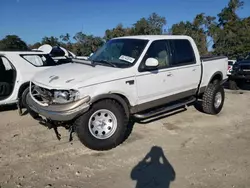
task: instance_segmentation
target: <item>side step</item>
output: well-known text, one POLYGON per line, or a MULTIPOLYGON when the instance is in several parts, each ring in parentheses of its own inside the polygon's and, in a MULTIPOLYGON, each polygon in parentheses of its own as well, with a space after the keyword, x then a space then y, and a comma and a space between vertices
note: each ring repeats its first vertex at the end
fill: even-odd
POLYGON ((172 105, 159 108, 157 108, 148 112, 143 113, 139 114, 134 114, 134 117, 138 119, 146 119, 150 118, 154 116, 160 115, 164 113, 169 112, 171 111, 185 106, 196 101, 196 98, 191 98, 191 99, 180 102, 172 105))

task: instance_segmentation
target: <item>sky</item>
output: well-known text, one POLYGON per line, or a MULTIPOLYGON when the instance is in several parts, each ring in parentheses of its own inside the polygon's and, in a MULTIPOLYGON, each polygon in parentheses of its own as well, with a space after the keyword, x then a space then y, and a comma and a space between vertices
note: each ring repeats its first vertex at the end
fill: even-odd
MULTIPOLYGON (((103 37, 106 29, 111 29, 121 23, 125 26, 130 26, 142 17, 148 17, 151 13, 155 12, 161 16, 165 17, 167 21, 167 28, 170 28, 172 24, 182 21, 191 21, 199 13, 203 12, 207 15, 216 16, 227 4, 229 0, 122 0, 39 0, 0 0, 0 5, 1 9, 0 14, 0 40, 9 34, 16 34, 29 44, 32 44, 41 40, 45 36, 54 36, 58 37, 62 34, 69 33, 72 37, 76 33, 80 31, 85 33, 103 37)), ((238 12, 240 17, 250 16, 250 0, 245 0, 245 7, 238 12)))

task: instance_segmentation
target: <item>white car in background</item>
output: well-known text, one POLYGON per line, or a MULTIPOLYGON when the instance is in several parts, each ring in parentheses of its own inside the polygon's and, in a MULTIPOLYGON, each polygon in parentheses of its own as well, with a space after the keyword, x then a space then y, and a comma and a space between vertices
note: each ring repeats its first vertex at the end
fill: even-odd
POLYGON ((231 75, 232 70, 233 66, 236 61, 237 60, 228 60, 228 66, 227 75, 231 75))
POLYGON ((20 109, 26 107, 26 96, 29 90, 29 83, 32 77, 38 72, 46 69, 52 66, 60 65, 54 61, 47 53, 41 52, 31 51, 19 52, 15 51, 11 52, 5 51, 0 51, 0 106, 9 104, 13 104, 17 103, 19 108, 20 109))

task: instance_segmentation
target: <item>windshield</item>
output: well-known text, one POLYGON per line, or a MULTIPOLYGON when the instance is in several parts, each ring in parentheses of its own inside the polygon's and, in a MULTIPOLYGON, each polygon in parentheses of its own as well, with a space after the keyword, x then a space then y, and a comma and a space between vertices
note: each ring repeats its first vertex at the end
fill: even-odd
POLYGON ((133 66, 136 61, 137 61, 145 47, 148 42, 148 40, 135 39, 115 39, 111 40, 106 43, 100 48, 90 57, 87 59, 94 63, 103 64, 101 65, 109 66, 113 64, 114 66, 115 67, 124 68, 128 67, 133 66))

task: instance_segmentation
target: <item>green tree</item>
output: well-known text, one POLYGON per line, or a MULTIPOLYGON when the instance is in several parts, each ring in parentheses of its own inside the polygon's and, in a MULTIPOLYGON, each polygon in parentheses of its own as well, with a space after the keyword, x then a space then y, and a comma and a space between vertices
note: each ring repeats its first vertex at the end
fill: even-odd
POLYGON ((66 33, 66 35, 61 35, 60 38, 63 43, 67 43, 70 42, 70 37, 69 33, 66 33))
POLYGON ((239 0, 230 0, 228 4, 218 15, 218 21, 216 24, 212 24, 209 29, 210 34, 213 39, 214 44, 213 46, 214 50, 214 54, 219 55, 225 55, 231 58, 235 58, 238 56, 244 56, 250 52, 250 17, 245 18, 241 18, 237 15, 237 11, 244 6, 244 2, 239 0))
POLYGON ((48 44, 52 46, 52 47, 55 46, 60 45, 59 39, 56 37, 52 36, 48 37, 47 36, 43 38, 41 42, 42 46, 44 44, 48 44))
POLYGON ((142 18, 139 20, 134 24, 133 23, 132 33, 136 35, 158 35, 163 34, 163 28, 166 24, 166 18, 158 15, 159 14, 153 13, 147 18, 142 18))
POLYGON ((73 50, 73 45, 70 39, 70 37, 69 33, 64 34, 66 35, 62 35, 59 37, 61 41, 60 41, 59 45, 64 48, 71 51, 73 50))
POLYGON ((0 50, 5 51, 13 51, 17 50, 22 51, 29 50, 29 49, 27 45, 22 39, 15 35, 7 35, 4 39, 0 40, 0 50))
POLYGON ((87 35, 81 32, 79 32, 73 37, 76 42, 77 43, 73 44, 73 52, 77 54, 75 55, 82 56, 88 56, 92 53, 96 51, 99 47, 103 45, 104 42, 102 38, 100 37, 96 37, 92 35, 87 35))
POLYGON ((208 53, 208 47, 207 36, 208 28, 211 23, 213 18, 211 17, 207 17, 202 13, 196 16, 192 22, 187 21, 187 22, 180 21, 182 22, 173 25, 171 29, 172 34, 177 35, 187 35, 193 38, 196 43, 197 46, 201 55, 204 55, 208 53))
POLYGON ((122 24, 118 24, 115 28, 111 29, 107 29, 105 32, 104 40, 105 39, 107 41, 113 38, 118 37, 126 36, 131 35, 131 28, 124 28, 122 24))
POLYGON ((151 28, 149 23, 147 19, 146 18, 142 18, 139 20, 133 25, 132 32, 135 35, 147 35, 151 34, 151 28))
POLYGON ((153 13, 147 18, 142 18, 135 23, 133 25, 131 28, 127 27, 128 28, 123 27, 123 25, 122 24, 118 24, 115 28, 111 29, 107 29, 105 32, 104 40, 109 40, 116 37, 119 37, 131 35, 158 35, 163 34, 163 28, 166 24, 166 20, 165 17, 162 17, 155 13, 153 13))
POLYGON ((32 49, 38 49, 42 44, 39 42, 37 42, 31 45, 29 45, 29 48, 32 49))

